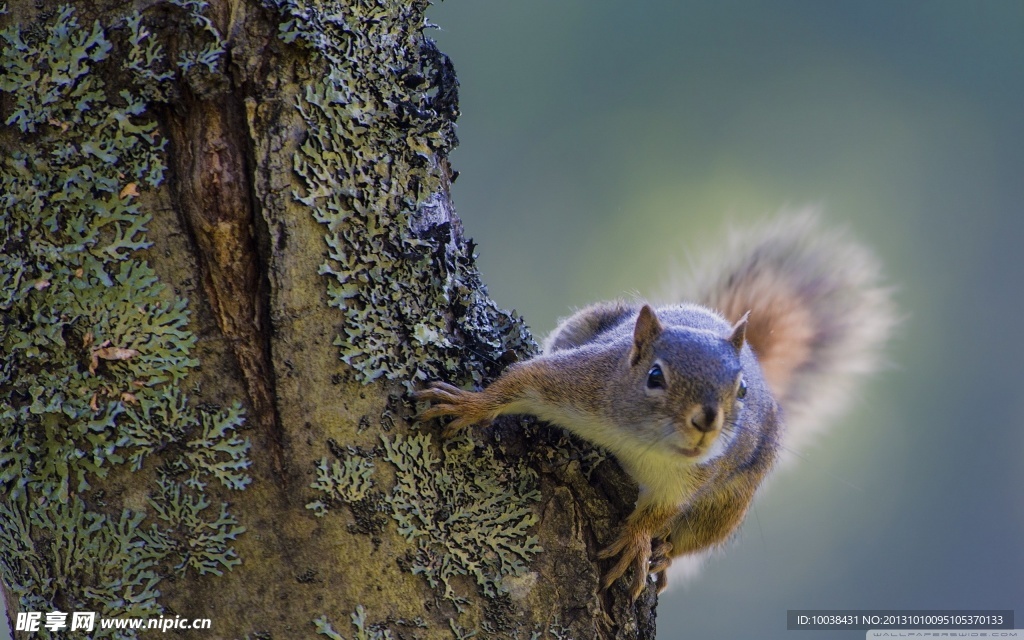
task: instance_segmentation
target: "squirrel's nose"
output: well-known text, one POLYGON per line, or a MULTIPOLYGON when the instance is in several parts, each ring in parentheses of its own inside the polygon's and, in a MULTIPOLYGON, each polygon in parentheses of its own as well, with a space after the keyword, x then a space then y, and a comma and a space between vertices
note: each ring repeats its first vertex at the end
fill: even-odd
POLYGON ((693 426, 698 430, 705 433, 715 430, 717 426, 719 410, 717 405, 705 405, 696 407, 691 416, 690 421, 693 426))

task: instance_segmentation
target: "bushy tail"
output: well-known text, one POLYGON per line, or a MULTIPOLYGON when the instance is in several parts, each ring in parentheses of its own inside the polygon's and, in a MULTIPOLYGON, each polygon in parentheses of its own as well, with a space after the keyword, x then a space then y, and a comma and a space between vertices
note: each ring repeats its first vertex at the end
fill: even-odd
POLYGON ((783 217, 769 224, 733 234, 726 251, 696 274, 691 298, 717 310, 733 323, 750 310, 747 338, 761 364, 768 383, 782 408, 787 429, 784 448, 797 451, 849 401, 856 379, 877 369, 882 359, 882 348, 897 318, 889 289, 880 284, 880 267, 872 254, 840 232, 821 230, 814 213, 807 212, 783 217))

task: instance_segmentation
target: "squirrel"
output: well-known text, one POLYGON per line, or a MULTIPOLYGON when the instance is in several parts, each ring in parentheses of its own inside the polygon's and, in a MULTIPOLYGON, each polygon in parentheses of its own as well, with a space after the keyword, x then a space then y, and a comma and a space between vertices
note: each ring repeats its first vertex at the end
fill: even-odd
POLYGON ((666 571, 674 558, 711 549, 725 543, 742 522, 755 493, 785 447, 790 421, 809 426, 834 413, 849 395, 852 380, 875 369, 895 318, 890 291, 879 284, 879 268, 871 253, 839 234, 821 231, 813 214, 781 219, 734 238, 725 258, 698 275, 688 302, 659 306, 623 301, 601 302, 584 308, 562 321, 547 339, 541 355, 509 367, 492 384, 479 391, 467 391, 443 382, 433 382, 413 395, 432 404, 418 416, 423 421, 450 415, 445 436, 472 425, 484 425, 503 414, 529 414, 561 427, 609 451, 640 488, 637 503, 614 540, 597 555, 599 559, 619 558, 603 576, 602 590, 634 568, 628 596, 635 601, 655 573, 659 593, 667 584, 666 571))

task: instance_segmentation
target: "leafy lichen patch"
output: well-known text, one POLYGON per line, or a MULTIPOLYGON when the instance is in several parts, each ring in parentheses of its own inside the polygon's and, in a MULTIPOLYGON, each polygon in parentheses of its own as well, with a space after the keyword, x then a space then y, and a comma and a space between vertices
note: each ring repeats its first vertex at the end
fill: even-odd
POLYGON ((236 518, 227 512, 227 504, 221 503, 219 515, 211 518, 202 514, 211 505, 205 495, 188 492, 183 485, 162 477, 159 481, 160 493, 150 503, 157 517, 169 525, 165 530, 154 526, 155 546, 181 559, 173 568, 182 572, 189 568, 195 569, 199 574, 211 573, 219 575, 241 562, 229 542, 246 530, 239 526, 236 518))
POLYGON ((506 592, 504 577, 523 575, 530 558, 541 550, 536 537, 528 533, 536 519, 530 505, 540 499, 536 474, 526 466, 505 464, 496 458, 491 448, 475 444, 465 436, 450 441, 439 451, 432 445, 429 433, 404 437, 382 437, 386 459, 396 467, 396 484, 387 499, 400 534, 417 548, 411 563, 412 572, 424 575, 431 586, 441 590, 445 599, 460 607, 467 599, 457 592, 454 578, 460 574, 472 577, 484 595, 493 597, 506 592))
MULTIPOLYGON (((0 563, 7 586, 12 587, 27 610, 53 610, 58 602, 65 608, 97 611, 102 616, 124 615, 144 617, 161 611, 156 587, 160 580, 156 565, 166 553, 153 544, 151 533, 141 527, 143 515, 126 511, 116 518, 90 512, 81 499, 73 498, 65 503, 49 502, 41 507, 30 507, 22 496, 7 502, 0 502, 0 517, 4 521, 0 531, 0 544, 5 552, 0 557, 0 563), (73 567, 74 571, 48 572, 46 567, 73 567), (42 530, 50 535, 41 538, 35 533, 42 530), (17 581, 10 582, 10 576, 17 576, 17 581)), ((112 631, 100 631, 95 637, 120 637, 112 631)))
MULTIPOLYGON (((400 381, 407 389, 434 378, 482 383, 512 361, 537 349, 520 318, 497 308, 487 296, 475 267, 472 242, 466 242, 448 203, 450 172, 446 156, 456 143, 457 85, 451 64, 423 34, 425 2, 389 0, 264 0, 264 5, 278 12, 281 40, 306 48, 315 69, 294 103, 306 134, 293 155, 293 169, 299 183, 292 196, 323 228, 325 259, 318 269, 325 282, 327 305, 340 311, 335 345, 357 380, 364 383, 387 378, 400 381)), ((406 437, 385 435, 380 481, 397 480, 393 488, 384 488, 387 509, 403 537, 415 547, 401 567, 424 576, 440 597, 460 608, 467 599, 465 577, 476 582, 482 594, 492 598, 504 592, 503 579, 521 574, 539 546, 528 530, 536 520, 530 509, 539 496, 536 476, 519 463, 500 460, 491 449, 464 442, 436 449, 425 434, 406 437)), ((326 458, 320 461, 313 487, 321 493, 307 506, 320 516, 330 507, 328 497, 345 502, 340 493, 361 487, 358 463, 349 457, 329 467, 326 458)), ((356 512, 371 497, 347 504, 356 512)))
POLYGON ((316 480, 309 486, 320 494, 319 498, 307 504, 306 508, 311 510, 318 516, 326 515, 331 504, 339 502, 351 504, 366 499, 373 485, 371 478, 374 468, 373 463, 366 457, 355 455, 347 455, 342 463, 336 461, 331 465, 325 456, 316 464, 316 480))
POLYGON ((219 93, 225 89, 226 80, 220 72, 224 55, 226 51, 225 41, 211 19, 206 15, 209 3, 202 0, 167 0, 168 4, 176 6, 183 10, 187 20, 195 28, 183 30, 182 35, 187 39, 187 44, 180 48, 177 65, 184 78, 198 95, 205 95, 219 93))
MULTIPOLYGON (((419 617, 408 619, 389 616, 384 620, 374 623, 367 622, 366 608, 362 604, 358 604, 350 617, 350 622, 355 632, 351 640, 394 640, 394 638, 405 638, 410 636, 401 629, 427 629, 427 624, 419 617), (393 634, 393 628, 400 629, 393 634)), ((326 615, 322 614, 312 621, 318 634, 327 636, 333 640, 345 640, 345 636, 335 631, 326 615)), ((419 634, 413 631, 411 637, 420 638, 419 634)))
POLYGON ((146 233, 152 214, 142 206, 145 193, 160 186, 165 176, 164 143, 146 109, 147 101, 162 98, 172 76, 160 45, 156 44, 137 12, 116 23, 125 33, 126 56, 112 55, 115 44, 99 20, 82 25, 74 8, 64 5, 42 22, 0 30, 0 90, 9 96, 10 113, 0 114, 9 136, 18 135, 16 149, 0 158, 0 482, 0 573, 5 584, 26 609, 45 610, 74 607, 119 615, 153 615, 160 612, 158 562, 201 573, 217 573, 239 563, 230 543, 243 530, 224 504, 209 512, 208 483, 236 491, 248 485, 249 442, 236 434, 245 421, 241 408, 195 407, 183 389, 190 372, 197 367, 187 301, 168 289, 138 253, 151 246, 146 233), (123 466, 124 479, 152 459, 158 482, 149 499, 119 510, 115 493, 100 499, 91 484, 123 466), (124 81, 122 91, 109 91, 104 78, 117 73, 124 81))
MULTIPOLYGON (((355 633, 351 640, 394 640, 395 636, 384 624, 367 624, 365 608, 360 604, 350 616, 350 621, 355 633)), ((325 635, 331 640, 346 640, 346 637, 336 632, 325 614, 313 620, 317 635, 325 635)))
POLYGON ((409 385, 443 374, 482 381, 485 371, 495 372, 499 361, 511 353, 528 353, 534 346, 520 320, 494 306, 483 292, 473 263, 472 249, 438 212, 438 197, 448 185, 447 154, 455 144, 454 121, 457 114, 457 86, 451 64, 422 33, 426 3, 391 0, 327 1, 265 0, 282 15, 280 38, 309 47, 323 66, 323 73, 305 89, 296 106, 306 124, 307 138, 294 156, 294 169, 303 186, 294 195, 325 228, 326 258, 319 271, 327 280, 328 304, 343 312, 336 343, 342 360, 352 366, 364 383, 386 376, 409 385))

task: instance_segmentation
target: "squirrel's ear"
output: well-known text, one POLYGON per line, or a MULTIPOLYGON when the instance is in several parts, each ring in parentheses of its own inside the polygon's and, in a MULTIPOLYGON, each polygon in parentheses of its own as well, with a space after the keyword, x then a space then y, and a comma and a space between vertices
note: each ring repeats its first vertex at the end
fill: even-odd
POLYGON ((630 360, 632 365, 637 364, 644 349, 650 345, 660 334, 663 329, 661 324, 652 308, 648 305, 644 305, 640 311, 634 329, 634 342, 630 360))
POLYGON ((730 337, 728 339, 738 353, 741 351, 745 341, 745 337, 750 311, 747 311, 732 328, 730 337))

